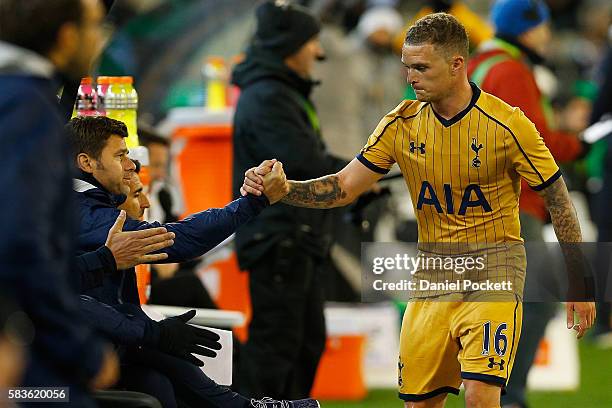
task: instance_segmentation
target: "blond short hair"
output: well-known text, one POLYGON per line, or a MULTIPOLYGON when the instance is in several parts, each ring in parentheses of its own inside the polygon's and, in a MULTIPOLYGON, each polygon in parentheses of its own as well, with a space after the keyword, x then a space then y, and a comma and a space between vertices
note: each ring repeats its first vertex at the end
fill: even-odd
POLYGON ((435 13, 426 16, 416 21, 407 31, 404 43, 406 45, 418 45, 431 44, 435 47, 443 51, 447 57, 458 54, 467 59, 469 52, 469 42, 466 30, 462 24, 452 15, 445 13, 435 13))

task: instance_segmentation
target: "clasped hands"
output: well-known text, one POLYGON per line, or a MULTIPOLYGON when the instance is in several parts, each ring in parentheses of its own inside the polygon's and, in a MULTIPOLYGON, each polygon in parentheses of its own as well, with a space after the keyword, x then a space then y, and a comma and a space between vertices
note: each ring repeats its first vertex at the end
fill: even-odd
POLYGON ((281 162, 275 159, 263 161, 259 166, 248 169, 245 173, 244 181, 240 191, 242 196, 249 194, 260 196, 264 193, 272 205, 279 201, 289 193, 289 185, 281 162))

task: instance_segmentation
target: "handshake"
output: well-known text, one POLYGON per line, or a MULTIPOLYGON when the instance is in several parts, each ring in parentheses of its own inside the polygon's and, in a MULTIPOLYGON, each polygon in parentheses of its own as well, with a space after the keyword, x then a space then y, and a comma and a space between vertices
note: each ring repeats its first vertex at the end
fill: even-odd
POLYGON ((242 196, 246 196, 248 193, 258 196, 265 194, 271 204, 278 202, 289 193, 289 184, 283 169, 283 164, 275 159, 266 160, 256 167, 251 168, 246 171, 244 182, 240 190, 242 196))

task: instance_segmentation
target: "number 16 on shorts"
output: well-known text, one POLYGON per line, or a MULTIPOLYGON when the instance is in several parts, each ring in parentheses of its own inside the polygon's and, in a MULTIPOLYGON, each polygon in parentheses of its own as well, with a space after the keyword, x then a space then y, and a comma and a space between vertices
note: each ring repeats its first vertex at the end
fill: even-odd
MULTIPOLYGON (((495 328, 495 332, 493 337, 493 341, 494 349, 496 354, 501 357, 505 355, 507 349, 508 341, 505 332, 507 329, 507 323, 502 322, 495 328)), ((482 355, 486 356, 490 355, 490 351, 492 332, 491 322, 489 321, 483 324, 483 340, 482 355)))

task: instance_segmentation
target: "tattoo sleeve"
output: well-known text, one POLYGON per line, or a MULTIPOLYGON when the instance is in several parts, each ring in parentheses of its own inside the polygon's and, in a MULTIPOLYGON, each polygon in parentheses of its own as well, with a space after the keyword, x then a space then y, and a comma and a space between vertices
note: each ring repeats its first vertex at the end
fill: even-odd
POLYGON ((347 204, 348 194, 341 189, 339 176, 335 175, 332 175, 306 181, 289 181, 289 192, 282 200, 282 202, 294 206, 310 208, 317 208, 321 209, 337 207, 347 204))
POLYGON ((582 242, 582 237, 577 215, 574 207, 572 203, 565 183, 562 177, 539 193, 543 197, 551 217, 552 222, 557 238, 560 243, 577 243, 582 242))
POLYGON ((592 274, 581 247, 582 237, 578 219, 575 209, 571 201, 568 190, 562 177, 561 177, 540 193, 544 199, 551 217, 552 223, 564 257, 568 282, 567 301, 591 301, 594 295, 592 274))

